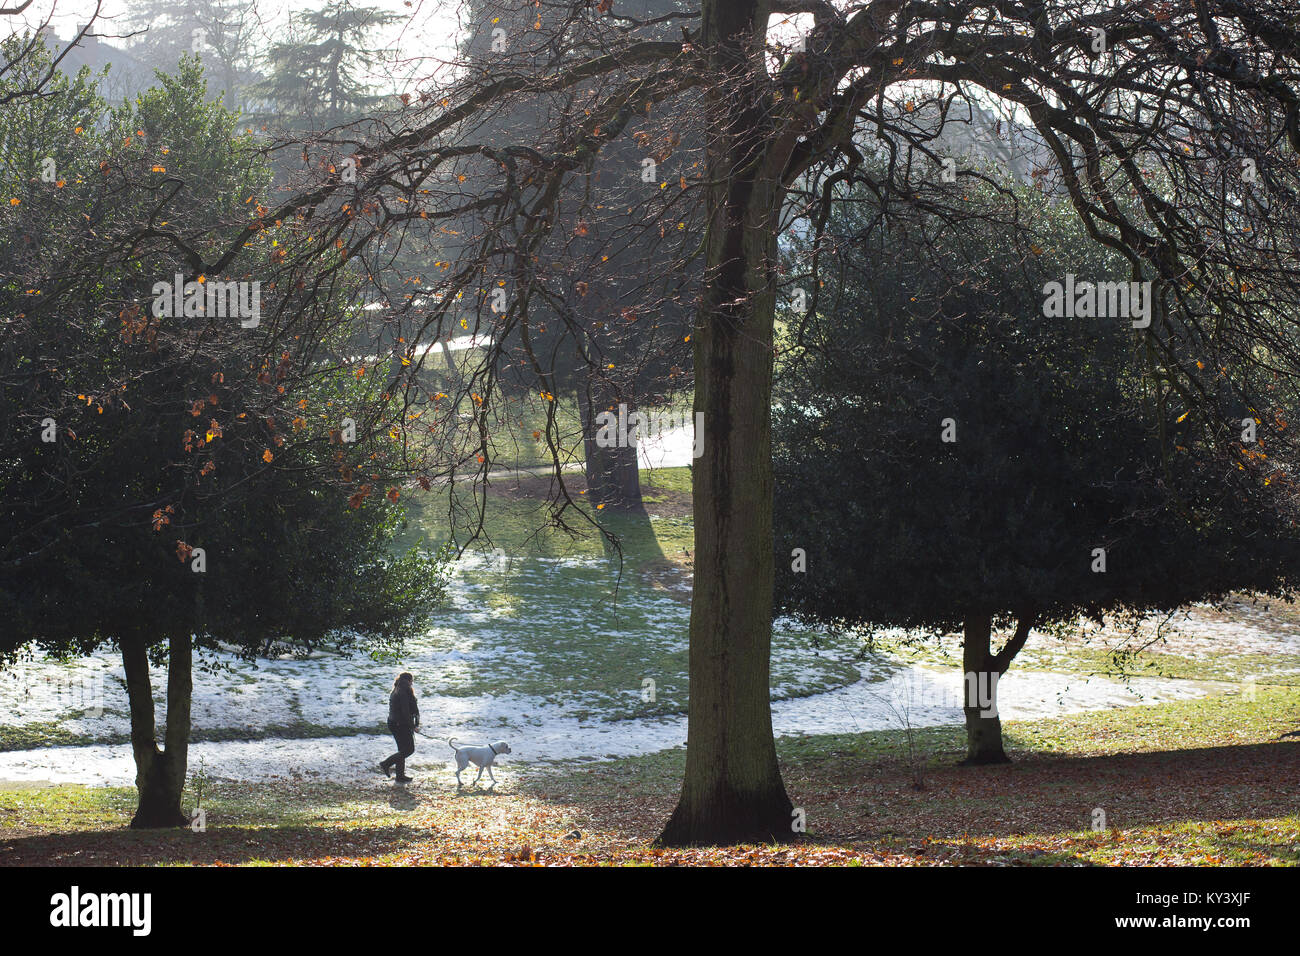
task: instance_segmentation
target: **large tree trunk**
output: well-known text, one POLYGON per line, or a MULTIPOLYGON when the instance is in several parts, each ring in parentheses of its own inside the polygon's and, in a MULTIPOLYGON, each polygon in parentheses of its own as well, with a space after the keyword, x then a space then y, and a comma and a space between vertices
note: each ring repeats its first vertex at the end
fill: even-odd
POLYGON ((965 717, 968 750, 963 765, 993 764, 1010 762, 1003 749, 1000 717, 996 715, 996 705, 988 698, 994 695, 997 681, 1001 674, 995 674, 990 647, 992 623, 990 615, 972 615, 965 618, 963 650, 964 692, 963 709, 965 717))
MULTIPOLYGON (((693 333, 696 385, 694 411, 703 414, 707 438, 692 473, 696 552, 690 633, 688 735, 685 777, 679 803, 659 840, 669 845, 753 842, 792 838, 792 808, 780 775, 772 732, 769 676, 773 572, 770 422, 777 218, 783 192, 771 158, 767 108, 761 89, 742 85, 713 102, 708 153, 709 211, 704 295, 693 333)), ((749 59, 766 26, 762 4, 705 2, 702 32, 704 46, 718 59, 717 73, 754 69, 749 59)))
POLYGON ((961 765, 985 765, 1011 762, 1004 750, 1000 717, 997 712, 996 699, 998 682, 1028 638, 1031 622, 1030 616, 1023 613, 1018 617, 1016 631, 1002 650, 995 654, 991 649, 992 618, 989 614, 971 613, 964 620, 963 659, 964 677, 964 712, 967 735, 967 755, 961 765))
POLYGON ((593 506, 602 505, 614 510, 627 511, 645 510, 639 480, 639 467, 637 443, 630 440, 626 446, 601 447, 595 439, 598 428, 595 418, 608 409, 618 415, 620 403, 626 406, 628 419, 636 410, 635 403, 618 397, 598 382, 592 382, 584 389, 580 388, 577 396, 583 428, 585 460, 585 474, 589 499, 593 506))
POLYGON ((155 714, 146 644, 139 637, 122 640, 121 645, 130 706, 132 744, 137 770, 138 807, 131 824, 132 828, 151 828, 185 826, 188 822, 180 803, 186 779, 192 691, 192 645, 187 636, 171 638, 169 645, 168 678, 165 749, 159 750, 156 740, 155 714))
POLYGON ((596 504, 604 504, 613 509, 623 511, 644 510, 644 505, 639 480, 638 450, 634 443, 626 447, 599 448, 595 468, 588 464, 588 481, 595 470, 601 477, 601 495, 595 500, 596 504))

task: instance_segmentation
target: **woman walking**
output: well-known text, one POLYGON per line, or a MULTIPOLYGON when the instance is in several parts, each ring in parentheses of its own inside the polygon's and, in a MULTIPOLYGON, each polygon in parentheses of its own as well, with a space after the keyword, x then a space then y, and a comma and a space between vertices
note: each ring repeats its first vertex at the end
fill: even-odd
POLYGON ((413 779, 405 775, 405 761, 415 750, 414 733, 419 727, 420 720, 418 707, 413 687, 413 674, 405 671, 396 677, 389 701, 388 727, 399 749, 379 764, 379 769, 388 777, 395 766, 397 783, 408 783, 413 779))

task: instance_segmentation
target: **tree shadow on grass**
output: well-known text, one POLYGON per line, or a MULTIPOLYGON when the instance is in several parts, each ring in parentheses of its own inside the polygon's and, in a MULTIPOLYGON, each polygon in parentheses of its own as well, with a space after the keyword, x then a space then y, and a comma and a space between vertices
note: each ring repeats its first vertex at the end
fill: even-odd
MULTIPOLYGON (((927 791, 912 791, 906 760, 891 753, 845 747, 783 759, 783 772, 794 804, 806 810, 811 842, 926 860, 945 853, 949 862, 1088 863, 1105 862, 1300 862, 1294 835, 1300 811, 1300 743, 1277 742, 1094 756, 1055 756, 1043 752, 1016 753, 1016 763, 990 767, 931 766, 926 772, 927 791), (1105 812, 1105 832, 1089 831, 1095 809, 1105 812)), ((210 795, 207 832, 125 830, 130 808, 114 804, 120 828, 77 825, 87 808, 69 805, 67 828, 0 840, 0 865, 126 865, 160 863, 238 863, 379 857, 393 853, 430 863, 449 853, 476 856, 505 852, 510 841, 572 849, 561 837, 574 825, 606 848, 634 847, 650 840, 670 811, 678 784, 680 755, 615 764, 585 772, 513 781, 505 792, 486 787, 422 786, 399 788, 288 784, 271 795, 250 787, 216 788, 210 795), (530 809, 527 833, 502 825, 517 800, 530 809)))
POLYGON ((467 799, 500 796, 495 789, 496 784, 490 784, 486 786, 472 786, 468 785, 452 794, 452 799, 467 799))
POLYGON ((413 811, 419 804, 418 798, 403 786, 395 786, 388 799, 388 803, 391 808, 398 811, 413 811))
POLYGON ((1018 755, 1012 764, 983 767, 932 766, 924 772, 928 790, 919 794, 908 787, 907 768, 899 761, 841 759, 839 763, 816 762, 787 768, 787 783, 811 821, 824 821, 816 830, 824 839, 855 838, 897 840, 1014 838, 1032 834, 1083 834, 1090 830, 1097 809, 1103 812, 1105 829, 1177 828, 1187 823, 1267 819, 1300 815, 1300 747, 1292 742, 1078 757, 1055 757, 1042 753, 1018 755))
POLYGON ((1220 834, 1208 841, 1225 857, 1231 857, 1241 852, 1254 853, 1263 853, 1293 865, 1300 865, 1300 845, 1274 840, 1263 834, 1255 832, 1220 834))
POLYGON ((367 827, 363 829, 331 829, 306 825, 275 827, 211 826, 201 834, 187 829, 140 831, 124 830, 62 833, 0 841, 0 866, 66 866, 186 864, 202 865, 259 862, 278 863, 332 856, 374 856, 395 852, 418 840, 437 835, 403 826, 367 827))
MULTIPOLYGON (((519 847, 513 827, 502 828, 499 808, 509 813, 518 794, 512 786, 503 791, 482 787, 456 791, 454 787, 309 785, 287 782, 283 785, 239 786, 228 784, 206 792, 207 830, 198 833, 186 828, 134 831, 127 828, 134 805, 125 791, 101 791, 92 802, 67 806, 66 812, 48 813, 25 830, 0 834, 0 866, 56 866, 281 863, 300 861, 363 860, 399 855, 401 861, 438 862, 444 855, 463 858, 505 853, 519 847)), ((532 845, 558 844, 571 816, 560 803, 553 804, 554 819, 539 819, 549 811, 533 799, 531 820, 538 832, 521 837, 532 845)))

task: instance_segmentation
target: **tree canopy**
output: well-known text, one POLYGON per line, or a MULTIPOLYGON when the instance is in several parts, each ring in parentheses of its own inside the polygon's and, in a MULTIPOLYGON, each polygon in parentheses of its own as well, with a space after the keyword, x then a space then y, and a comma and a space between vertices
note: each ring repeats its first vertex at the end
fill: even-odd
MULTIPOLYGON (((89 257, 80 276, 63 271, 64 256, 91 256, 102 239, 82 225, 130 221, 168 190, 192 226, 226 216, 269 178, 263 161, 223 107, 208 102, 200 68, 192 60, 135 101, 112 110, 99 128, 84 117, 96 107, 93 84, 86 75, 59 84, 65 94, 32 100, 0 119, 0 142, 23 144, 3 167, 8 187, 22 192, 0 241, 8 270, 6 334, 0 356, 0 500, 4 509, 0 593, 6 623, 0 653, 30 644, 64 656, 115 644, 126 666, 140 794, 139 826, 181 824, 179 798, 185 775, 192 649, 232 649, 248 658, 269 647, 304 651, 327 640, 339 652, 364 644, 390 652, 423 626, 444 585, 443 554, 419 547, 397 556, 390 549, 402 521, 401 491, 367 476, 400 466, 401 449, 386 433, 368 433, 364 411, 382 386, 323 363, 263 362, 257 313, 236 315, 211 305, 247 304, 246 285, 260 285, 275 255, 250 263, 233 300, 204 295, 221 277, 191 283, 185 310, 166 309, 185 264, 172 258, 89 257), (148 657, 169 666, 167 749, 156 748, 148 657), (41 177, 47 150, 57 177, 41 177), (38 306, 47 291, 57 308, 38 306)), ((355 317, 356 307, 343 288, 327 308, 355 317)))
MULTIPOLYGON (((1099 282, 1119 274, 1115 257, 1091 242, 1054 201, 1016 188, 962 187, 986 217, 954 227, 929 217, 885 216, 870 194, 837 208, 825 231, 828 278, 813 315, 791 315, 774 416, 777 609, 818 624, 964 631, 969 682, 1005 671, 1033 628, 1123 613, 1167 611, 1241 590, 1281 594, 1294 586, 1300 549, 1294 488, 1252 437, 1227 451, 1182 425, 1191 411, 1175 400, 1161 409, 1129 315, 1044 316, 1045 288, 1069 274, 1099 282), (1014 635, 997 655, 988 648, 992 622, 1014 620, 1014 635), (1171 433, 1162 433, 1161 414, 1170 415, 1171 433)), ((1000 735, 982 706, 967 706, 971 762, 1003 759, 1000 735)), ((1224 389, 1204 412, 1253 437, 1257 415, 1274 415, 1278 407, 1252 408, 1224 389)))

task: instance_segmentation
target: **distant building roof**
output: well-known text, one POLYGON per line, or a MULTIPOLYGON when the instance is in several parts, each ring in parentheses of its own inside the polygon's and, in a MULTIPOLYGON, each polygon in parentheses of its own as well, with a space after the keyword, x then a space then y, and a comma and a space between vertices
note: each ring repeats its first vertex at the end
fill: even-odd
MULTIPOLYGON (((108 67, 107 79, 100 83, 101 94, 111 102, 133 98, 151 86, 154 78, 154 69, 128 51, 108 43, 92 32, 84 36, 68 50, 59 65, 60 71, 69 76, 75 76, 83 66, 98 74, 108 67)), ((67 47, 73 40, 60 38, 50 28, 41 31, 47 47, 56 55, 67 47)))

